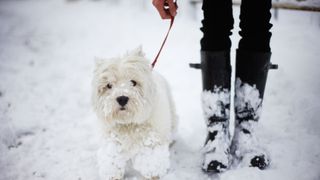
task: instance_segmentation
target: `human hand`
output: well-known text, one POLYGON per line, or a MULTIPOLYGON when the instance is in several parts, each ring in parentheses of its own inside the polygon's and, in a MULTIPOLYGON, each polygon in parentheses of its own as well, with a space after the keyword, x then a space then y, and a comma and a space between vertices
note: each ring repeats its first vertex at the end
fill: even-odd
POLYGON ((172 0, 153 0, 153 4, 158 11, 162 19, 170 19, 172 17, 176 16, 177 12, 177 7, 178 9, 177 3, 172 0))

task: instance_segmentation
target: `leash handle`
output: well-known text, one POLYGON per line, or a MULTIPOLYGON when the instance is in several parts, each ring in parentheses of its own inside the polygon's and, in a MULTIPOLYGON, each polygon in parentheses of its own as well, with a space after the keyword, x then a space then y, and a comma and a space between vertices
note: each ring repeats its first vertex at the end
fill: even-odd
POLYGON ((174 17, 172 15, 169 28, 167 33, 158 52, 154 60, 151 65, 152 67, 153 69, 158 60, 158 58, 165 44, 169 34, 173 25, 174 21, 174 17))

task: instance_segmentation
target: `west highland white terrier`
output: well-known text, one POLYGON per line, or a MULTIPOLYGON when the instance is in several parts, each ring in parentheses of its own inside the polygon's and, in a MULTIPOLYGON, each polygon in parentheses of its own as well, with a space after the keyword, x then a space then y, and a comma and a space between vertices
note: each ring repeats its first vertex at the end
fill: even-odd
POLYGON ((103 59, 97 59, 92 83, 93 87, 92 100, 94 109, 100 121, 104 136, 103 141, 97 155, 99 168, 99 174, 102 179, 123 179, 126 167, 128 163, 146 179, 159 179, 166 173, 170 166, 169 151, 169 146, 172 140, 177 124, 175 108, 172 99, 167 83, 164 78, 152 70, 150 63, 145 57, 141 47, 140 47, 119 58, 103 59))

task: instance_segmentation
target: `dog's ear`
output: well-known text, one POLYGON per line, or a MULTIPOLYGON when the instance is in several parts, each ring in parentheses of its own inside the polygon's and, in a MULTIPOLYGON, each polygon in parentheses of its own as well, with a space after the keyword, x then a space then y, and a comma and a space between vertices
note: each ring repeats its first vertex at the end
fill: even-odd
POLYGON ((143 51, 142 45, 139 45, 138 47, 130 52, 131 55, 136 56, 144 57, 145 55, 145 53, 143 51))

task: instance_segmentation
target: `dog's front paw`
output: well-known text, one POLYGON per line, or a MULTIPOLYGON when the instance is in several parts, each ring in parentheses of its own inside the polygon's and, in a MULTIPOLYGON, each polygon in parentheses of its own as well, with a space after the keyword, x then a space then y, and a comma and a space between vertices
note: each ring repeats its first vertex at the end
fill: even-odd
POLYGON ((124 158, 117 150, 117 146, 111 143, 112 144, 105 145, 98 150, 97 154, 99 170, 99 175, 101 180, 122 180, 124 176, 126 163, 127 159, 124 158))
POLYGON ((153 148, 149 147, 143 148, 138 155, 134 158, 133 165, 134 169, 135 169, 140 172, 142 176, 149 180, 156 180, 166 174, 170 166, 170 162, 169 155, 170 155, 168 145, 164 145, 162 146, 158 146, 153 148))

